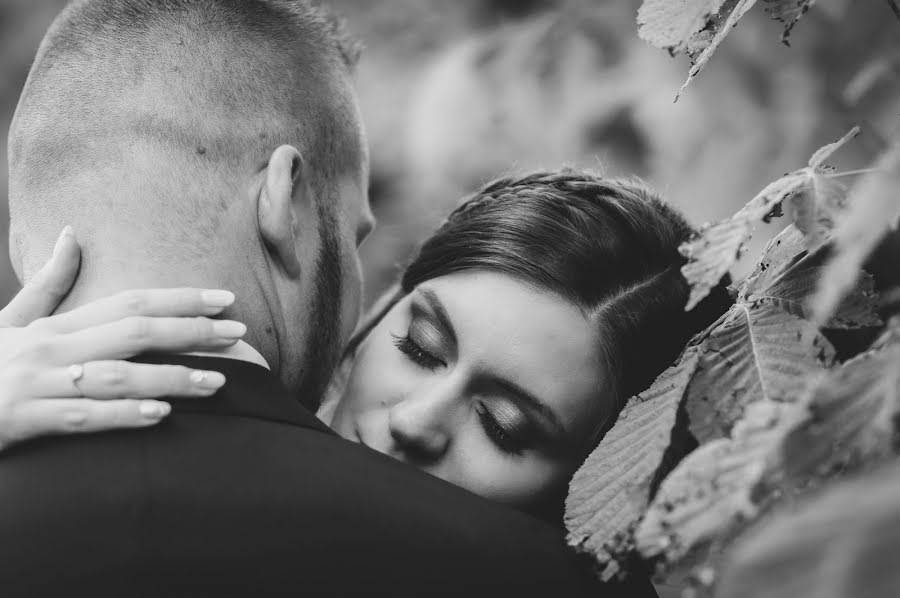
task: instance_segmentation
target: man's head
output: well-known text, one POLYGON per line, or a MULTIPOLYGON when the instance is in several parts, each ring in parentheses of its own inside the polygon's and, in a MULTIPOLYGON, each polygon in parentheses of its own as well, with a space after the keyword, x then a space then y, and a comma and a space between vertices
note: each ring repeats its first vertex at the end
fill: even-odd
POLYGON ((73 225, 84 247, 82 271, 67 306, 124 288, 151 286, 222 286, 236 291, 242 303, 231 316, 244 319, 251 330, 248 338, 292 388, 316 393, 358 313, 360 274, 355 248, 372 226, 366 195, 368 155, 350 75, 356 52, 327 13, 301 0, 76 0, 58 17, 42 43, 22 95, 9 135, 10 176, 11 254, 20 278, 27 279, 49 254, 56 233, 66 224, 73 225))

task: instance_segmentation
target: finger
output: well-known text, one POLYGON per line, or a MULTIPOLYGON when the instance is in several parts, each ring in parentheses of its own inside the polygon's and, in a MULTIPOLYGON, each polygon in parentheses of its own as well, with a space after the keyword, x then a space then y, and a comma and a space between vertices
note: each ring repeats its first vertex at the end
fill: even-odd
POLYGON ((66 313, 46 318, 34 324, 61 333, 72 332, 130 317, 181 317, 217 315, 234 303, 235 297, 233 293, 223 290, 187 288, 130 290, 92 302, 66 313))
POLYGON ((39 318, 47 316, 53 312, 71 288, 79 269, 81 254, 81 250, 71 228, 67 226, 58 239, 51 258, 0 313, 0 327, 24 326, 39 318))
POLYGON ((49 434, 84 433, 126 428, 139 428, 156 424, 170 413, 172 407, 167 403, 150 400, 130 400, 102 401, 87 399, 67 398, 34 400, 22 403, 16 408, 15 415, 17 423, 14 439, 18 441, 49 434))
POLYGON ((229 320, 212 320, 204 317, 190 318, 166 318, 132 317, 74 332, 38 342, 26 349, 32 362, 41 364, 62 365, 95 361, 126 359, 138 354, 151 351, 164 352, 182 352, 220 349, 232 345, 247 332, 245 324, 229 320))
POLYGON ((203 397, 212 395, 225 384, 225 377, 221 373, 170 365, 141 364, 124 361, 96 361, 85 363, 78 372, 77 380, 73 378, 71 367, 54 367, 32 380, 29 395, 49 398, 59 398, 77 396, 99 400, 134 399, 147 399, 169 397, 203 397))
POLYGON ((154 318, 136 317, 128 318, 74 332, 36 341, 19 351, 19 358, 35 364, 62 366, 85 362, 124 359, 146 352, 159 352, 178 353, 213 350, 234 345, 248 330, 244 324, 230 320, 212 320, 208 318, 154 318))

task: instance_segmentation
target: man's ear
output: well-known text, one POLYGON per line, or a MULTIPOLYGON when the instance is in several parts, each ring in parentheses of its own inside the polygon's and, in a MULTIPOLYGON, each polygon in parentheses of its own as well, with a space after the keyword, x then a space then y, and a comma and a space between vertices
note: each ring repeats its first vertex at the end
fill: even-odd
POLYGON ((301 154, 294 146, 283 145, 275 149, 270 158, 266 168, 265 179, 261 188, 258 205, 258 225, 262 238, 272 255, 290 277, 294 278, 300 275, 302 262, 301 258, 299 233, 302 229, 300 220, 309 220, 312 215, 310 208, 313 204, 301 154))

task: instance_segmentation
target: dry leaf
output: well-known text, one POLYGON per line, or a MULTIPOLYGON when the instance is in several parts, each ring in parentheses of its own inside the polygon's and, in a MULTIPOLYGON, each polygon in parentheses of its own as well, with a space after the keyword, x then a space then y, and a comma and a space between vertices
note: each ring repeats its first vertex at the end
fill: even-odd
MULTIPOLYGON (((828 253, 828 247, 822 246, 812 252, 807 252, 805 237, 794 225, 790 225, 769 242, 756 269, 738 288, 738 302, 750 303, 761 299, 768 300, 797 317, 808 319, 812 316, 807 304, 807 299, 814 291, 828 253)), ((826 328, 848 329, 880 326, 882 322, 877 312, 877 295, 874 289, 874 279, 867 273, 863 273, 859 283, 843 301, 834 315, 826 324, 826 328)))
POLYGON ((718 46, 743 15, 755 4, 756 0, 645 0, 638 11, 638 33, 641 38, 657 47, 668 50, 672 55, 685 54, 689 56, 693 63, 687 80, 676 96, 676 101, 690 82, 702 69, 718 46))
POLYGON ((757 289, 766 289, 779 277, 787 264, 794 261, 804 254, 807 248, 804 236, 794 224, 787 226, 767 243, 763 251, 762 255, 753 272, 742 281, 732 286, 739 301, 745 301, 751 292, 758 293, 757 289))
POLYGON ((818 170, 823 169, 827 160, 842 147, 848 142, 854 138, 860 133, 860 126, 854 126, 841 138, 818 149, 811 157, 808 165, 811 169, 818 170))
POLYGON ((860 128, 856 126, 838 140, 824 146, 815 152, 809 161, 807 171, 809 178, 807 184, 790 197, 787 202, 787 211, 792 213, 792 219, 797 226, 807 237, 807 244, 810 248, 818 246, 828 238, 838 214, 845 209, 847 191, 845 185, 825 174, 831 169, 824 164, 834 153, 859 134, 860 128))
POLYGON ((690 384, 685 400, 691 431, 701 444, 717 438, 727 437, 748 406, 759 401, 786 402, 794 400, 806 375, 821 370, 823 365, 830 365, 834 358, 834 349, 817 328, 806 321, 787 312, 770 299, 757 299, 750 303, 736 303, 722 323, 710 333, 700 347, 699 367, 690 384))
POLYGON ((890 336, 881 340, 880 348, 870 351, 851 360, 824 376, 813 386, 805 403, 809 414, 808 419, 791 431, 783 443, 784 468, 789 478, 802 485, 812 479, 820 479, 865 464, 878 462, 896 453, 897 426, 894 421, 900 413, 900 335, 894 329, 890 336))
POLYGON ((839 187, 823 184, 819 178, 825 174, 824 162, 837 150, 858 134, 859 128, 855 127, 839 140, 822 147, 814 153, 806 167, 788 174, 765 187, 761 192, 730 218, 702 229, 695 238, 681 245, 679 250, 688 260, 681 270, 691 287, 691 295, 685 308, 687 312, 708 295, 739 258, 741 249, 749 239, 756 223, 770 217, 779 207, 785 199, 802 194, 808 202, 817 207, 809 209, 811 215, 807 226, 818 235, 842 207, 844 197, 835 195, 839 187), (821 198, 816 190, 825 192, 821 198))
POLYGON ((765 8, 766 12, 774 19, 785 23, 785 28, 782 34, 782 42, 789 46, 788 39, 793 28, 806 12, 814 5, 816 0, 762 0, 768 4, 765 8))
POLYGON ((691 57, 694 61, 687 78, 674 99, 677 100, 692 80, 699 74, 711 57, 714 52, 731 30, 746 13, 758 0, 730 0, 720 12, 720 20, 716 21, 716 26, 712 37, 699 54, 691 57), (727 14, 727 18, 721 19, 721 16, 727 14), (730 13, 726 11, 730 8, 730 13))
MULTIPOLYGON (((749 353, 743 346, 773 339, 774 328, 742 341, 730 338, 715 348, 717 330, 700 346, 701 358, 685 398, 693 432, 711 439, 685 458, 664 481, 634 533, 636 548, 642 557, 654 560, 661 571, 702 559, 714 577, 716 561, 714 546, 727 545, 786 491, 802 486, 809 477, 826 475, 852 462, 870 461, 893 453, 894 418, 900 411, 900 329, 882 338, 889 350, 872 351, 867 359, 857 358, 832 373, 813 366, 812 373, 779 371, 791 393, 763 397, 740 406, 741 396, 717 402, 720 413, 737 406, 741 412, 725 437, 712 437, 705 429, 696 430, 695 413, 691 408, 696 385, 706 376, 724 391, 710 395, 723 397, 727 388, 740 388, 742 383, 720 379, 745 369, 732 356, 732 352, 749 353), (720 367, 718 373, 705 366, 704 359, 712 356, 720 367), (811 377, 816 382, 802 389, 799 385, 811 377)), ((803 245, 798 232, 789 228, 766 248, 768 259, 788 260, 773 274, 762 267, 740 293, 751 303, 743 305, 751 317, 757 310, 770 311, 775 307, 766 303, 752 307, 755 289, 775 293, 790 280, 803 277, 801 265, 816 257, 802 251, 791 260, 789 256, 803 245)), ((777 357, 763 348, 762 352, 782 368, 789 368, 797 359, 788 355, 777 357)), ((722 422, 714 422, 721 434, 726 431, 722 422)), ((762 363, 756 369, 772 367, 762 363)))
POLYGON ((690 54, 699 34, 712 26, 711 21, 720 11, 727 0, 644 0, 638 12, 637 20, 639 37, 658 48, 668 50, 672 55, 681 54, 690 54))
POLYGON ((602 577, 607 580, 623 569, 622 565, 629 557, 633 548, 632 531, 651 498, 651 491, 670 445, 681 399, 697 365, 697 352, 688 348, 679 364, 664 371, 648 390, 630 399, 616 422, 571 481, 565 516, 569 544, 593 554, 602 567, 602 577))
POLYGON ((774 598, 827 597, 880 598, 896 595, 900 582, 900 570, 895 565, 900 542, 900 468, 896 464, 867 474, 859 479, 837 484, 794 508, 778 513, 733 544, 716 588, 717 598, 774 598))
POLYGON ((852 289, 867 258, 887 232, 895 226, 900 215, 900 143, 897 143, 878 160, 875 171, 864 176, 852 190, 847 210, 836 227, 833 234, 835 253, 826 266, 815 294, 809 301, 815 323, 823 323, 829 319, 847 293, 852 289))
POLYGON ((785 212, 789 214, 797 226, 806 236, 808 247, 815 247, 827 240, 837 216, 845 207, 846 187, 837 180, 816 172, 811 172, 808 185, 798 191, 787 199, 785 212))
POLYGON ((807 178, 803 170, 789 174, 770 184, 732 217, 721 222, 702 228, 696 237, 680 246, 679 250, 688 260, 681 270, 691 287, 691 294, 684 311, 689 311, 708 295, 739 258, 741 250, 750 237, 755 223, 765 218, 789 195, 804 185, 807 178))
POLYGON ((805 412, 797 405, 764 400, 750 406, 741 421, 734 428, 732 438, 720 438, 703 445, 686 457, 664 481, 635 533, 636 547, 642 556, 656 561, 662 571, 669 568, 712 540, 727 534, 756 516, 772 496, 768 488, 768 473, 778 468, 780 440, 786 431, 805 412))
MULTIPOLYGON (((823 326, 824 328, 837 329, 854 329, 864 327, 877 327, 883 323, 878 313, 878 294, 875 289, 875 282, 873 277, 866 272, 862 271, 856 285, 842 300, 836 311, 823 326)), ((804 317, 811 320, 814 316, 805 301, 804 317)), ((824 270, 824 266, 815 269, 819 277, 824 270)))

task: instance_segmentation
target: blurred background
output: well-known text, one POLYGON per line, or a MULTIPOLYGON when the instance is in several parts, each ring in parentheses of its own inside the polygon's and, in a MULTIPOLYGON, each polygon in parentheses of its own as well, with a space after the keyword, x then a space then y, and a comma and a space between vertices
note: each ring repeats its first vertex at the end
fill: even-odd
MULTIPOLYGON (((698 224, 728 216, 767 184, 787 171, 804 166, 811 152, 860 123, 864 134, 836 159, 842 171, 866 166, 898 124, 900 88, 900 24, 886 1, 820 0, 794 30, 789 48, 779 42, 782 27, 758 9, 745 17, 717 51, 709 65, 676 104, 672 101, 690 65, 640 41, 635 23, 639 0, 335 0, 330 3, 367 46, 357 77, 373 158, 371 197, 380 227, 363 249, 369 301, 390 283, 414 247, 465 194, 496 175, 520 170, 567 165, 593 168, 612 176, 636 175, 646 180, 698 224)), ((38 43, 64 0, 0 0, 0 118, 6 131, 38 43)), ((0 219, 0 299, 4 304, 19 287, 9 264, 6 241, 8 218, 0 219)), ((773 229, 760 228, 742 270, 751 268, 753 250, 761 247, 773 229)), ((6 147, 3 143, 0 201, 6 210, 6 147)))

